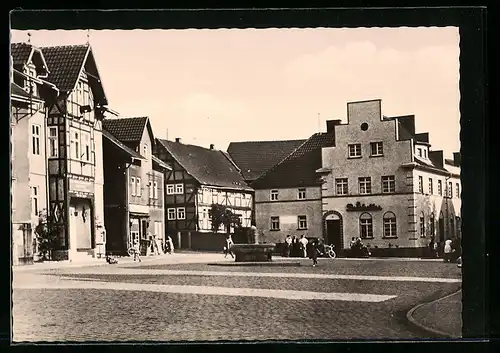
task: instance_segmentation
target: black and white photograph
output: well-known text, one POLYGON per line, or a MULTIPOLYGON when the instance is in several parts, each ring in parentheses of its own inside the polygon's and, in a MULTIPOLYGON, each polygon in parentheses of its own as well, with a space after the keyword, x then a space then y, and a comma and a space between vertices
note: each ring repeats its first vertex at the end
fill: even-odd
POLYGON ((462 338, 462 239, 462 197, 460 125, 460 35, 458 27, 272 28, 170 29, 15 29, 13 23, 10 33, 10 105, 12 316, 12 343, 75 342, 173 342, 391 340, 455 339, 462 338))

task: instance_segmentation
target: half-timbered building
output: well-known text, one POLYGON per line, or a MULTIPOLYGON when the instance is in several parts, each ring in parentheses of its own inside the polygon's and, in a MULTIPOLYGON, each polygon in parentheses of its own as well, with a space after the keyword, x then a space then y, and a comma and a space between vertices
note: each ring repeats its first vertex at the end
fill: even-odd
POLYGON ((131 245, 134 238, 139 238, 142 252, 145 256, 148 248, 154 249, 155 243, 161 251, 164 247, 165 233, 164 191, 164 173, 172 168, 154 156, 153 152, 155 140, 150 122, 148 117, 134 117, 130 118, 114 118, 104 119, 103 142, 105 187, 104 192, 105 215, 107 235, 107 253, 124 254, 131 245))
POLYGON ((102 120, 107 109, 107 100, 90 45, 71 45, 69 46, 45 47, 42 50, 50 71, 46 79, 60 89, 57 98, 47 103, 47 133, 48 191, 50 226, 58 233, 58 243, 54 253, 55 259, 68 259, 75 261, 96 256, 97 245, 104 243, 103 167, 102 162, 102 120))
MULTIPOLYGON (((221 237, 212 232, 211 211, 212 204, 224 205, 235 214, 239 215, 243 227, 251 227, 251 221, 253 198, 253 191, 245 182, 238 168, 227 153, 216 149, 211 145, 209 149, 194 145, 184 144, 177 138, 175 142, 161 139, 157 139, 157 146, 155 153, 160 159, 171 166, 172 170, 167 172, 165 180, 165 197, 166 231, 173 239, 176 246, 202 249, 219 248, 221 237)), ((216 233, 225 233, 224 225, 220 226, 216 233)))
POLYGON ((44 99, 52 99, 57 93, 57 89, 43 79, 48 75, 48 68, 41 50, 27 43, 12 43, 11 48, 11 151, 12 181, 11 185, 12 235, 13 265, 32 263, 36 254, 36 245, 34 229, 38 222, 39 215, 47 208, 46 167, 45 130, 45 106, 44 99))

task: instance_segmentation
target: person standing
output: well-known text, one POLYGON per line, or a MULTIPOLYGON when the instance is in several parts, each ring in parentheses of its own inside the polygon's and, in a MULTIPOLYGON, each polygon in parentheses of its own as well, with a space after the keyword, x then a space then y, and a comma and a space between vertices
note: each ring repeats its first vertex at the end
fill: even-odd
POLYGON ((318 250, 319 252, 318 245, 319 245, 318 240, 313 240, 311 244, 310 245, 310 257, 313 261, 313 267, 315 267, 318 263, 317 259, 318 257, 318 250))
POLYGON ((229 253, 233 259, 234 257, 234 256, 232 252, 231 248, 234 243, 230 234, 226 237, 225 255, 225 259, 229 253))
POLYGON ((170 235, 168 235, 167 240, 168 245, 169 249, 169 253, 172 254, 174 251, 174 246, 173 241, 170 235))
POLYGON ((452 245, 451 247, 452 242, 451 239, 447 239, 445 242, 444 247, 444 254, 443 258, 444 262, 449 262, 451 261, 452 249, 452 245))
POLYGON ((139 238, 137 235, 134 239, 134 261, 136 261, 141 262, 140 253, 140 243, 139 238))
POLYGON ((431 236, 429 243, 429 250, 430 258, 434 258, 435 256, 434 251, 434 247, 435 241, 434 236, 431 236))
POLYGON ((307 246, 308 242, 307 238, 304 237, 304 235, 302 235, 300 241, 300 243, 302 251, 302 257, 306 258, 307 256, 307 246))
POLYGON ((289 257, 291 256, 292 244, 292 239, 290 235, 288 235, 285 240, 285 257, 289 257))

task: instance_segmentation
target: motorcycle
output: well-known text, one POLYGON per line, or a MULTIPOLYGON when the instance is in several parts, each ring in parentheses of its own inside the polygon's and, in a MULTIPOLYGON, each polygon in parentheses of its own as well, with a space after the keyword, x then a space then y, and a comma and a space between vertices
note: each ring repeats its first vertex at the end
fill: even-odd
POLYGON ((337 256, 335 251, 334 250, 335 246, 331 244, 332 245, 326 245, 326 244, 322 246, 322 249, 317 249, 318 253, 321 257, 328 257, 333 259, 337 256))

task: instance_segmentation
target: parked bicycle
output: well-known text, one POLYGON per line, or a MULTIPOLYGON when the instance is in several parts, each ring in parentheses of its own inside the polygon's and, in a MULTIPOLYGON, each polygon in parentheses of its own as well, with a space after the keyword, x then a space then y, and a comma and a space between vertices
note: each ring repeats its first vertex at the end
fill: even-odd
POLYGON ((334 250, 335 246, 332 244, 328 245, 326 244, 325 243, 323 252, 321 255, 326 257, 327 256, 330 258, 334 259, 337 256, 335 251, 334 250))
POLYGON ((134 261, 136 261, 136 258, 140 263, 141 261, 140 254, 140 250, 138 249, 139 248, 133 245, 135 244, 129 243, 128 247, 127 252, 129 256, 134 258, 134 261))

